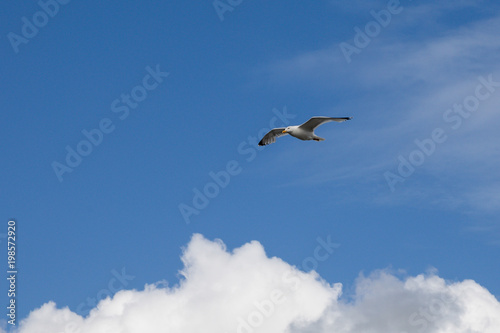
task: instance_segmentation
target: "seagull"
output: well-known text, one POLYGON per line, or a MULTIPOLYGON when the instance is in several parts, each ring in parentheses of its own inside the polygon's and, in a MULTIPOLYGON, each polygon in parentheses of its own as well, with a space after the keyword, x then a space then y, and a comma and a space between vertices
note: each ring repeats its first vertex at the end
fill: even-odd
POLYGON ((291 126, 279 128, 275 128, 269 131, 261 140, 258 144, 260 146, 264 146, 275 142, 277 137, 280 137, 289 134, 292 136, 301 140, 307 140, 324 141, 325 139, 315 135, 314 130, 318 126, 330 121, 343 122, 352 119, 352 117, 331 117, 317 116, 311 118, 303 124, 296 126, 291 126))

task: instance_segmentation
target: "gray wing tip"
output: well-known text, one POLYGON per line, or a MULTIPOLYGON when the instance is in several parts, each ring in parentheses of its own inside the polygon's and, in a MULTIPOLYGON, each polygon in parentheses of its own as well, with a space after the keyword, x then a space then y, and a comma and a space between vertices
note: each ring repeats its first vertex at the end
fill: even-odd
POLYGON ((350 116, 352 117, 336 117, 320 116, 316 116, 309 118, 312 119, 337 119, 350 120, 354 117, 350 116))
POLYGON ((272 140, 265 140, 265 137, 263 137, 258 144, 258 146, 265 146, 270 144, 271 142, 272 144, 272 140))

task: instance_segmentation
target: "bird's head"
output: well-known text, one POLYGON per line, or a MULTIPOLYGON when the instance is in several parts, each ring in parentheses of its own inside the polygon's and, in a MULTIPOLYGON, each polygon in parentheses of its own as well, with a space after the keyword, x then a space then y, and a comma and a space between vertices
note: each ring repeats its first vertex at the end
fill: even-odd
POLYGON ((283 133, 289 133, 290 132, 292 128, 289 126, 290 127, 286 127, 282 132, 283 133))

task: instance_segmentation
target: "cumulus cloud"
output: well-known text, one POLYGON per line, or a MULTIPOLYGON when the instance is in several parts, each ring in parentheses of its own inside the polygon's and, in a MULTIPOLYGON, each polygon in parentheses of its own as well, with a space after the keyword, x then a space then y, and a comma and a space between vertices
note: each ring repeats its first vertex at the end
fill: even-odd
MULTIPOLYGON (((358 333, 363 332, 404 333, 426 332, 445 333, 495 333, 500 331, 500 303, 485 289, 472 280, 451 283, 433 274, 400 279, 385 270, 357 278, 355 294, 345 299, 342 295, 342 284, 329 284, 314 271, 304 272, 276 257, 268 258, 261 244, 255 241, 246 244, 230 252, 220 240, 211 241, 196 233, 182 254, 184 266, 181 272, 182 278, 178 285, 168 288, 160 284, 147 285, 143 290, 124 290, 100 302, 87 317, 81 317, 67 308, 58 308, 52 301, 31 312, 21 323, 17 333, 35 333, 166 332, 209 332, 227 333, 280 332, 300 333, 313 332, 327 332, 358 333)), ((320 246, 310 254, 320 262, 329 255, 328 248, 320 246)))

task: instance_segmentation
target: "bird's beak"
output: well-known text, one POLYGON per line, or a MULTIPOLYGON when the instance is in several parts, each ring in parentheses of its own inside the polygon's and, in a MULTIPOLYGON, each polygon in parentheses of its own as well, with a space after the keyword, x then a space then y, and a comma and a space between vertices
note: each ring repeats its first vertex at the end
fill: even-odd
POLYGON ((282 133, 286 133, 286 129, 282 131, 282 133))

